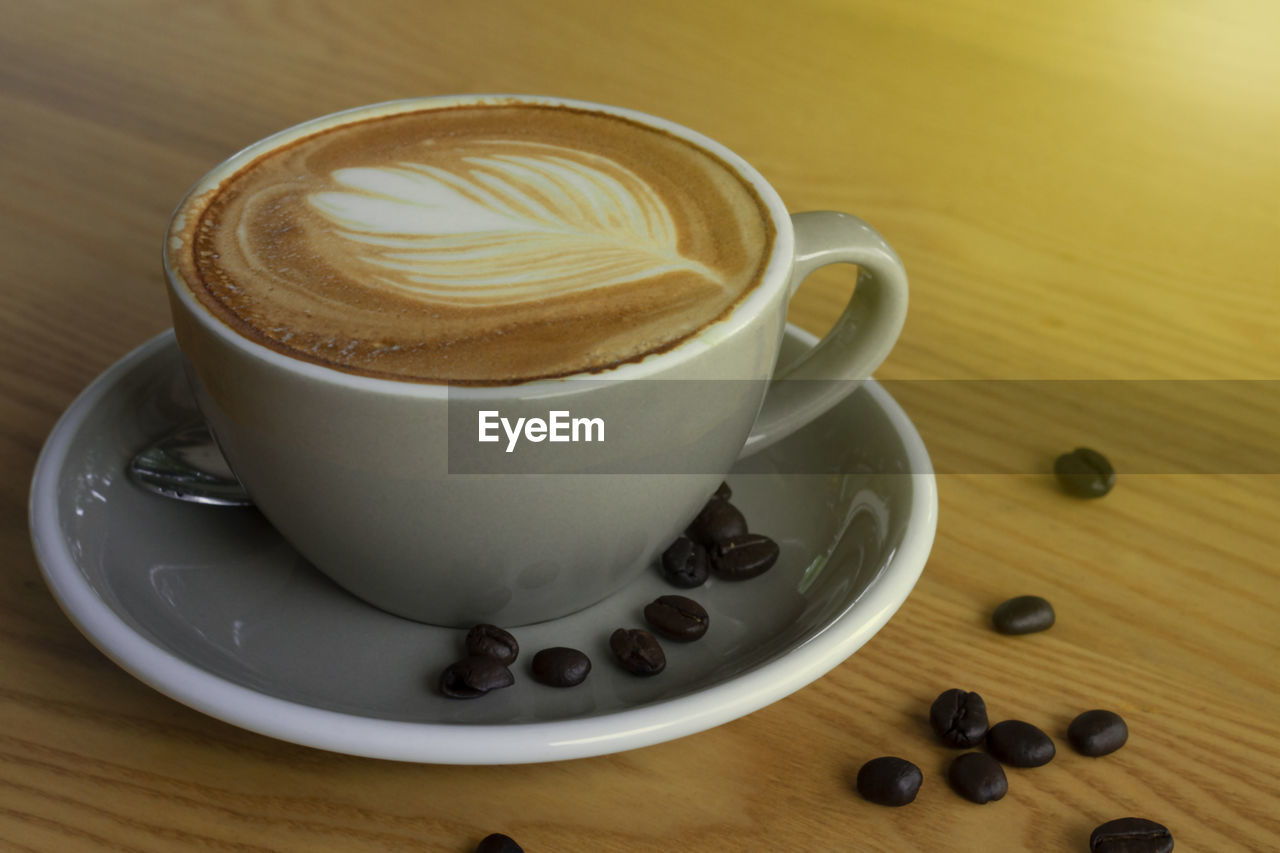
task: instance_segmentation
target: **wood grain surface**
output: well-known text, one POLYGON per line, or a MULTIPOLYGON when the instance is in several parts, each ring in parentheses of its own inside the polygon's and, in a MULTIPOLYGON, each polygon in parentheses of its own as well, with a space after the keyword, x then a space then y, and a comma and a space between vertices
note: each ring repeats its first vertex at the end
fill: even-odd
MULTIPOLYGON (((1168 824, 1181 851, 1280 851, 1280 468, 1275 455, 1280 342, 1280 5, 1262 0, 1011 0, 712 2, 181 2, 173 0, 0 1, 0 545, 0 849, 24 851, 470 850, 487 832, 506 831, 529 851, 808 850, 1084 851, 1098 822, 1133 814, 1168 824), (425 766, 336 755, 247 733, 165 698, 116 667, 75 630, 44 586, 30 547, 25 505, 36 455, 59 414, 101 370, 170 324, 157 256, 170 209, 196 177, 241 146, 295 122, 342 108, 405 96, 458 92, 537 92, 583 98, 661 114, 721 140, 759 167, 793 209, 848 209, 873 223, 902 255, 913 285, 910 315, 898 346, 879 372, 919 425, 941 474, 938 538, 920 583, 900 611, 862 650, 813 685, 748 717, 678 741, 606 757, 521 767, 425 766), (961 801, 944 783, 947 752, 933 742, 925 718, 934 695, 953 685, 982 692, 994 716, 1034 721, 1058 739, 1059 757, 1045 768, 1012 772, 1009 796, 983 808, 961 801), (1046 473, 1053 456, 1080 443, 1109 452, 1122 473, 1113 494, 1091 503, 1065 497, 1046 473), (927 778, 915 804, 890 810, 861 801, 850 785, 860 763, 885 753, 915 760, 927 778), (1145 393, 1143 419, 1108 421, 1074 405, 1056 408, 1006 380, 1086 380, 1119 395, 1104 414, 1145 393), (1108 758, 1084 759, 1065 745, 1065 724, 1091 707, 1116 709, 1130 723, 1130 743, 1108 758), (1059 621, 1048 633, 1009 639, 986 623, 996 602, 1026 592, 1053 600, 1059 621), (1222 433, 1217 451, 1195 451, 1203 435, 1222 433)), ((790 319, 818 333, 834 322, 854 282, 850 269, 830 268, 805 283, 790 319)))

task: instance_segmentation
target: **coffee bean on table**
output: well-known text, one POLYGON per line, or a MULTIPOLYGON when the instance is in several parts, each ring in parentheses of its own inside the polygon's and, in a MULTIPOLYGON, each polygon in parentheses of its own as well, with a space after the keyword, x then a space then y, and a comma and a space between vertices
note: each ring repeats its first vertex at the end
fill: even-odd
POLYGON ((1004 634, 1017 635, 1039 632, 1050 628, 1055 622, 1055 612, 1050 602, 1039 596, 1025 595, 1009 599, 998 606, 993 613, 992 622, 997 631, 1004 634))
POLYGON ((518 658, 519 648, 518 643, 510 633, 496 626, 488 624, 479 624, 470 629, 464 642, 469 655, 491 657, 508 666, 518 658))
POLYGON ((708 548, 715 544, 747 533, 748 529, 746 521, 741 512, 724 498, 712 497, 687 528, 687 533, 690 538, 708 548))
POLYGON ((984 804, 1004 798, 1008 790, 1007 778, 999 762, 986 753, 972 752, 957 756, 950 766, 948 772, 949 783, 955 792, 969 801, 979 804, 984 804))
POLYGON ((475 849, 474 853, 523 853, 523 848, 507 835, 499 833, 493 833, 482 840, 475 849))
POLYGON ((916 765, 904 759, 891 756, 885 756, 870 760, 861 767, 857 775, 856 788, 860 795, 871 802, 887 806, 902 806, 910 803, 915 799, 923 780, 922 773, 916 765))
POLYGON ((706 632, 709 625, 709 617, 707 611, 697 602, 681 595, 664 595, 647 605, 643 611, 645 619, 656 632, 662 636, 680 642, 689 642, 701 638, 706 632))
POLYGON ((719 486, 713 496, 727 501, 732 497, 732 491, 727 482, 722 482, 719 486))
POLYGON ((1055 474, 1062 488, 1069 493, 1082 498, 1096 498, 1107 494, 1113 487, 1115 480, 1115 471, 1110 462, 1100 453, 1089 448, 1080 447, 1055 459, 1054 468, 1055 474))
POLYGON ((587 655, 576 649, 565 647, 550 647, 539 651, 534 656, 532 662, 532 674, 535 680, 545 685, 556 687, 571 687, 582 683, 590 672, 591 664, 587 655))
POLYGON ((661 563, 664 576, 672 585, 682 588, 692 588, 702 585, 708 579, 709 573, 708 555, 704 547, 688 538, 681 536, 662 554, 661 563))
POLYGON ((1044 731, 1029 723, 1018 720, 1006 720, 992 726, 987 733, 987 746, 990 753, 1001 762, 1010 766, 1026 768, 1041 766, 1048 763, 1054 758, 1056 751, 1053 741, 1044 731))
POLYGON ((779 555, 779 547, 771 538, 758 534, 744 534, 718 543, 709 549, 709 558, 712 573, 719 578, 732 581, 747 580, 761 575, 775 564, 779 555))
POLYGON ((1106 822, 1095 828, 1090 836, 1089 847, 1090 853, 1168 853, 1174 849, 1174 838, 1166 827, 1156 822, 1143 818, 1127 817, 1106 822))
POLYGON ((934 730, 946 744, 959 748, 971 748, 981 743, 988 730, 988 717, 984 701, 979 694, 958 689, 950 689, 941 693, 930 708, 930 722, 934 730))
POLYGON ((664 670, 666 663, 665 655, 656 638, 646 630, 618 628, 610 637, 610 647, 620 664, 631 674, 644 677, 656 675, 664 670))
POLYGON ((1128 731, 1125 721, 1117 714, 1110 711, 1098 709, 1084 712, 1075 718, 1068 727, 1068 738, 1073 747, 1083 755, 1097 757, 1109 754, 1119 749, 1127 741, 1128 731))
POLYGON ((464 699, 475 698, 493 690, 509 686, 514 683, 514 677, 508 668, 500 661, 492 657, 484 656, 468 656, 452 664, 444 670, 440 680, 440 689, 443 694, 451 698, 464 699))

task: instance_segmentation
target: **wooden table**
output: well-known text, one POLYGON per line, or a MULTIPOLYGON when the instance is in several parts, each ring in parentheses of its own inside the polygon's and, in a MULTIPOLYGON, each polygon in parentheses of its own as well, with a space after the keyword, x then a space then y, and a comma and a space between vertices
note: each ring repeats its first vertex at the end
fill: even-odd
MULTIPOLYGON (((1253 407, 1253 392, 1274 401, 1280 358, 1280 6, 1266 2, 796 0, 790 3, 697 2, 383 3, 136 0, 34 3, 0 3, 0 493, 5 560, 0 571, 0 848, 8 850, 470 850, 488 831, 507 831, 530 851, 797 850, 1084 851, 1093 825, 1130 814, 1168 824, 1182 851, 1280 850, 1280 467, 1275 464, 1276 407, 1253 407), (297 121, 345 107, 410 95, 477 91, 539 91, 628 106, 670 117, 723 141, 758 166, 794 209, 849 209, 875 224, 903 256, 913 284, 911 313, 897 348, 880 370, 920 427, 940 470, 938 538, 920 583, 892 622, 852 658, 809 687, 748 717, 678 741, 603 758, 510 767, 425 766, 334 755, 244 732, 171 701, 119 670, 74 629, 43 585, 29 544, 25 503, 36 454, 59 414, 96 374, 169 324, 157 255, 169 210, 195 177, 240 146, 297 121), (961 801, 943 781, 947 757, 922 722, 936 693, 955 685, 982 692, 995 715, 1036 721, 1059 739, 1059 758, 1043 769, 1012 772, 1009 796, 983 808, 961 801), (1088 417, 1039 410, 1011 431, 998 407, 984 412, 969 381, 1090 380, 1125 397, 1159 387, 1149 419, 1128 432, 1097 434, 1088 417), (1145 460, 1159 434, 1142 431, 1211 399, 1205 422, 1254 442, 1260 457, 1145 460), (1065 497, 1045 472, 1054 456, 1077 443, 1098 445, 1122 470, 1116 490, 1095 503, 1065 497), (890 810, 861 801, 849 785, 861 762, 885 753, 916 760, 927 780, 914 805, 890 810), (1095 706, 1120 711, 1133 732, 1127 747, 1103 760, 1075 756, 1061 735, 1073 714, 1095 706), (998 636, 986 622, 997 601, 1031 591, 1054 601, 1059 623, 1048 633, 1018 638, 998 636)), ((793 306, 792 321, 821 333, 847 300, 852 274, 836 267, 807 282, 793 306)))

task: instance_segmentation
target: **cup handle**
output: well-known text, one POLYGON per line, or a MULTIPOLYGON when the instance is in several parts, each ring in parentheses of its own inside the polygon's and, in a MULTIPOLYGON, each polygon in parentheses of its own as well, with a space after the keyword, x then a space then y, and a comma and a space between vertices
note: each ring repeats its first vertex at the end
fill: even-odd
POLYGON ((889 354, 905 322, 908 299, 908 284, 903 264, 889 244, 869 225, 855 216, 835 211, 816 211, 793 214, 795 249, 789 298, 810 273, 832 263, 850 263, 859 266, 858 280, 851 299, 831 330, 801 359, 773 377, 754 426, 744 446, 740 459, 762 450, 828 411, 856 389, 889 354))

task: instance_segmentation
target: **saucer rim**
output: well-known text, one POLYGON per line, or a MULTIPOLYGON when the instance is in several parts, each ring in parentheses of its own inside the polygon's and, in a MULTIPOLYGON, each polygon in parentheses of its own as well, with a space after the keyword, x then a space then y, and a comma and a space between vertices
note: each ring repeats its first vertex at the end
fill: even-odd
MULTIPOLYGON (((393 720, 325 709, 266 694, 219 676, 157 645, 124 620, 91 586, 61 535, 56 486, 84 417, 143 361, 177 343, 171 328, 130 351, 96 378, 73 401, 54 426, 37 460, 29 501, 29 526, 39 568, 57 603, 77 629, 119 667, 162 694, 216 719, 280 740, 346 754, 409 762, 451 764, 514 764, 563 760, 615 753, 671 740, 706 730, 754 712, 812 683, 848 658, 887 623, 913 589, 927 561, 936 533, 938 505, 936 479, 928 453, 914 425, 891 395, 873 379, 866 379, 866 388, 901 440, 914 482, 906 532, 900 548, 862 594, 837 615, 776 658, 730 678, 686 694, 631 709, 595 715, 529 723, 467 724, 393 720)), ((788 323, 787 334, 812 347, 818 338, 788 323)))

